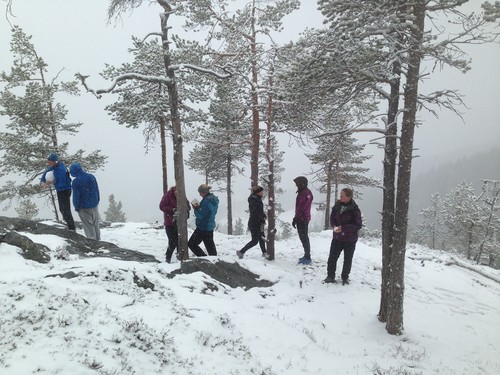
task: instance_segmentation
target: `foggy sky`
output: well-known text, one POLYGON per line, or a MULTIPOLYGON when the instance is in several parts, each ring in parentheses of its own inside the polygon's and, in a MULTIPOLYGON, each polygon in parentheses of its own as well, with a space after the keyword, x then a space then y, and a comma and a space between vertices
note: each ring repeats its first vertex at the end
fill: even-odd
MULTIPOLYGON (((33 36, 32 42, 39 53, 48 64, 49 75, 53 78, 62 67, 61 80, 72 80, 75 73, 90 75, 88 82, 93 88, 104 88, 110 85, 97 75, 107 64, 118 65, 131 60, 126 50, 131 47, 131 35, 142 36, 159 30, 159 6, 143 6, 116 23, 108 25, 106 19, 108 0, 89 0, 82 2, 63 0, 15 0, 13 6, 14 18, 10 18, 11 22, 21 27, 25 33, 33 36)), ((103 108, 115 99, 115 95, 106 95, 100 101, 90 94, 83 93, 80 97, 59 96, 58 101, 69 109, 67 122, 84 122, 76 137, 60 139, 69 142, 71 152, 81 148, 90 151, 100 148, 109 158, 104 170, 95 173, 101 189, 101 215, 107 209, 109 194, 114 194, 116 200, 122 201, 128 221, 154 221, 163 219, 158 207, 162 194, 160 149, 159 144, 145 155, 143 130, 128 129, 113 122, 103 108)), ((460 88, 469 109, 463 109, 464 121, 449 112, 441 112, 438 119, 425 112, 419 113, 422 124, 416 131, 415 146, 419 149, 414 153, 421 156, 414 160, 414 174, 449 160, 490 148, 500 143, 500 98, 499 94, 500 76, 498 65, 500 58, 500 47, 496 44, 466 47, 472 56, 472 70, 466 74, 447 70, 429 81, 422 82, 422 93, 434 90, 460 88)), ((286 151, 285 170, 281 184, 287 193, 280 199, 284 209, 293 209, 295 187, 292 180, 297 175, 309 173, 312 168, 303 151, 285 137, 280 146, 286 151)), ((307 27, 321 27, 321 16, 316 10, 316 2, 305 0, 300 11, 288 17, 281 42, 295 38, 307 27)), ((3 17, 0 23, 0 71, 9 71, 12 60, 9 50, 10 27, 3 17)), ((235 216, 244 216, 249 183, 249 166, 244 177, 238 178, 235 190, 235 216)), ((376 146, 367 146, 366 152, 375 156, 367 165, 372 176, 380 177, 382 169, 382 152, 376 146)), ((197 187, 203 181, 203 177, 186 169, 186 192, 190 199, 198 196, 197 187)), ((215 193, 222 199, 217 221, 225 222, 224 193, 215 193)), ((172 15, 169 22, 174 25, 173 33, 177 33, 183 21, 172 15)), ((169 186, 174 183, 172 161, 170 156, 169 186)), ((8 118, 0 117, 0 129, 4 129, 8 118)), ((45 208, 38 216, 50 218, 50 212, 45 208)), ((373 212, 378 202, 367 205, 373 212)), ((479 11, 480 2, 473 1, 474 7, 479 11)), ((318 203, 321 195, 313 189, 318 203)), ((363 135, 363 142, 374 137, 363 135)), ((186 144, 185 159, 190 146, 186 144)), ((7 214, 16 215, 11 209, 7 214)), ((363 207, 362 199, 358 204, 363 207)))

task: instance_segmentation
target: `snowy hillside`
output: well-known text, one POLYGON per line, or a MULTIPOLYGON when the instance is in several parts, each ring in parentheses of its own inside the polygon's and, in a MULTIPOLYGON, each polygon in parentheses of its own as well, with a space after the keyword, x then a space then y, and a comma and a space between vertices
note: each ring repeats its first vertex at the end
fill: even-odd
MULTIPOLYGON (((50 264, 42 264, 26 260, 18 254, 19 249, 4 243, 0 244, 0 375, 47 374, 201 374, 277 374, 500 374, 500 283, 463 267, 446 265, 449 255, 416 247, 409 248, 406 265, 405 335, 389 336, 376 316, 379 307, 381 251, 377 245, 359 243, 355 253, 350 285, 324 284, 331 232, 311 233, 313 265, 304 267, 296 264, 302 253, 297 236, 277 243, 277 261, 265 261, 257 248, 251 249, 243 260, 238 260, 234 253, 249 240, 249 235, 232 237, 216 233, 215 238, 221 260, 235 262, 275 284, 270 288, 232 289, 199 272, 167 278, 167 274, 179 268, 179 264, 126 262, 103 258, 81 259, 73 255, 63 254, 64 240, 52 235, 26 235, 36 242, 47 245, 52 251, 50 264), (154 290, 139 288, 133 281, 134 276, 154 283, 154 290), (80 275, 71 279, 45 276, 70 272, 80 275), (217 287, 208 289, 206 282, 217 287)), ((164 231, 145 223, 129 223, 102 230, 102 239, 132 249, 151 254, 161 261, 167 243, 164 231)), ((498 280, 500 275, 498 271, 480 267, 481 271, 498 280)))

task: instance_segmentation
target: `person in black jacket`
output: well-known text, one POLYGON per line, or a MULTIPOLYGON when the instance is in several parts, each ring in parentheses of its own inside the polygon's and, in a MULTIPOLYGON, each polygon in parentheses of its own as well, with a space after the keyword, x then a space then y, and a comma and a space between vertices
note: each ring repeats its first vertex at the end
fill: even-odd
POLYGON ((243 258, 246 251, 258 244, 259 244, 263 256, 267 259, 269 254, 266 251, 265 243, 264 226, 266 221, 266 217, 262 200, 264 192, 262 186, 256 186, 252 188, 252 192, 248 199, 250 215, 248 223, 248 227, 252 236, 251 241, 246 244, 241 250, 235 251, 239 259, 243 258))

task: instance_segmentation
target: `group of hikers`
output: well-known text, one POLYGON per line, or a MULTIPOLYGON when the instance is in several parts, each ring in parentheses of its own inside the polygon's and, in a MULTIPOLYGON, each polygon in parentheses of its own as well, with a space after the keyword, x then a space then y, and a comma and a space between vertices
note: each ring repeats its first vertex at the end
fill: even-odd
MULTIPOLYGON (((343 188, 330 214, 330 223, 333 229, 333 234, 327 266, 327 275, 323 283, 335 283, 336 267, 340 254, 344 251, 344 260, 341 275, 342 285, 348 284, 352 261, 358 237, 358 232, 362 226, 361 211, 353 199, 353 189, 343 188)), ((187 202, 188 215, 192 207, 195 217, 195 229, 188 241, 188 248, 197 256, 208 256, 199 245, 203 242, 208 255, 214 256, 218 254, 214 240, 215 218, 218 209, 219 199, 210 191, 212 187, 202 183, 197 189, 202 199, 200 203, 195 199, 191 203, 187 202)), ((308 187, 308 179, 304 176, 299 176, 294 179, 297 189, 295 212, 291 225, 296 229, 305 254, 297 262, 302 265, 308 265, 312 264, 308 227, 311 220, 311 209, 314 196, 308 187)), ((247 251, 258 244, 264 258, 269 259, 269 255, 267 251, 264 230, 267 218, 264 209, 263 199, 264 191, 263 186, 253 186, 248 198, 249 212, 248 228, 251 235, 251 240, 236 252, 237 258, 242 259, 247 251)), ((174 185, 165 193, 160 202, 159 207, 164 214, 164 225, 168 240, 168 245, 166 253, 166 262, 170 264, 174 252, 178 247, 177 211, 176 188, 174 185)))
POLYGON ((85 235, 88 239, 100 240, 100 234, 98 205, 100 200, 100 196, 98 184, 96 179, 92 174, 88 173, 76 162, 72 163, 69 169, 65 166, 64 162, 60 160, 57 153, 50 153, 47 159, 48 166, 42 175, 41 180, 42 187, 53 185, 56 191, 59 209, 66 224, 69 230, 76 231, 75 223, 72 215, 70 203, 71 196, 73 196, 73 205, 80 218, 85 235), (73 176, 73 180, 69 177, 73 176))
MULTIPOLYGON (((80 218, 85 235, 89 239, 100 240, 99 218, 98 205, 100 200, 99 187, 96 179, 92 174, 88 173, 76 162, 72 163, 68 170, 56 153, 51 153, 47 159, 48 166, 40 179, 43 187, 53 184, 57 194, 59 209, 69 230, 75 231, 76 229, 70 206, 70 200, 72 195, 73 206, 80 218)), ((333 235, 327 265, 327 276, 323 283, 335 283, 336 267, 340 254, 344 251, 344 259, 341 276, 342 284, 348 284, 352 261, 358 237, 358 232, 362 226, 361 212, 353 199, 353 189, 344 188, 332 209, 330 219, 333 235)), ((188 213, 193 209, 196 227, 188 241, 188 248, 197 256, 217 256, 217 251, 214 239, 215 219, 220 201, 211 191, 211 186, 202 183, 198 188, 198 193, 203 198, 199 202, 196 198, 190 203, 186 200, 188 213), (203 242, 207 253, 199 246, 203 242)), ((294 178, 297 189, 295 212, 291 225, 296 229, 303 248, 304 254, 297 262, 302 265, 312 264, 308 227, 311 220, 311 211, 313 195, 308 186, 308 180, 304 175, 294 178)), ((248 199, 249 211, 248 227, 252 239, 235 254, 241 260, 247 251, 258 244, 264 258, 269 259, 269 255, 266 249, 265 232, 266 216, 263 203, 264 189, 260 186, 254 186, 248 199)), ((178 247, 177 208, 176 187, 172 186, 162 197, 159 207, 164 214, 164 225, 168 240, 165 262, 170 263, 174 252, 178 247)))

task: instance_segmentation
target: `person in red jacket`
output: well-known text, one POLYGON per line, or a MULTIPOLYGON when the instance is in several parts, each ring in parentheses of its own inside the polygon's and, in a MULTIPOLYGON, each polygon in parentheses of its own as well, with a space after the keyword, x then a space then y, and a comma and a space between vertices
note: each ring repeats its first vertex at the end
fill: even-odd
POLYGON ((358 232, 362 227, 362 216, 359 208, 352 198, 353 196, 353 190, 348 188, 341 189, 340 198, 335 204, 331 211, 330 222, 333 229, 333 238, 331 244, 327 268, 327 277, 323 283, 335 283, 335 277, 337 261, 342 251, 344 252, 344 261, 341 276, 343 285, 349 284, 349 276, 351 269, 353 256, 358 238, 358 232))
MULTIPOLYGON (((166 262, 170 264, 174 250, 176 250, 178 245, 178 231, 176 217, 177 204, 176 193, 176 187, 172 186, 163 196, 159 205, 160 210, 164 212, 164 223, 165 229, 168 239, 168 247, 166 253, 166 262)), ((186 200, 188 212, 190 211, 189 201, 186 200)))
POLYGON ((308 182, 307 178, 303 176, 299 176, 293 180, 297 187, 297 194, 295 208, 295 215, 292 221, 292 226, 297 229, 299 237, 304 249, 304 256, 299 259, 299 264, 307 265, 311 264, 310 243, 308 235, 308 225, 311 219, 311 209, 313 198, 313 194, 308 188, 308 182))

